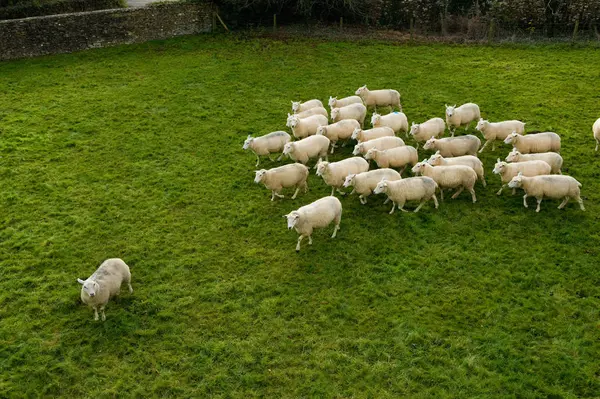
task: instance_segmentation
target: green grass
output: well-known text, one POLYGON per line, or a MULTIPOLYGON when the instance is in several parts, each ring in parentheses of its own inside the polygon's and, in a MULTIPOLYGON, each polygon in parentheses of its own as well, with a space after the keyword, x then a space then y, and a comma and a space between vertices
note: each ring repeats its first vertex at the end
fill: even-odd
MULTIPOLYGON (((598 164, 590 127, 600 113, 598 85, 600 50, 563 47, 527 47, 397 46, 381 43, 243 41, 224 37, 201 36, 0 64, 0 397, 66 396, 209 397, 236 398, 261 397, 590 397, 600 395, 600 272, 598 267, 600 192, 598 164), (563 137, 564 172, 582 181, 586 213, 572 203, 559 212, 558 201, 543 201, 541 214, 522 207, 522 196, 496 195, 500 179, 491 173, 496 156, 506 157, 508 146, 484 154, 488 188, 476 187, 479 202, 472 204, 468 193, 442 204, 437 212, 429 202, 419 214, 388 213, 382 198, 371 198, 365 207, 355 197, 343 198, 342 230, 331 240, 332 227, 314 234, 314 244, 294 253, 297 233, 288 231, 283 215, 330 192, 311 170, 309 194, 270 203, 270 192, 253 183, 255 158, 241 149, 245 136, 283 129, 291 100, 349 95, 362 84, 399 89, 409 121, 444 115, 444 103, 477 102, 490 120, 525 119, 529 130, 555 130, 563 137), (93 322, 93 312, 80 302, 76 277, 86 278, 107 257, 122 257, 131 267, 135 292, 109 302, 106 322, 93 322)), ((349 146, 332 158, 337 160, 350 154, 349 146)))

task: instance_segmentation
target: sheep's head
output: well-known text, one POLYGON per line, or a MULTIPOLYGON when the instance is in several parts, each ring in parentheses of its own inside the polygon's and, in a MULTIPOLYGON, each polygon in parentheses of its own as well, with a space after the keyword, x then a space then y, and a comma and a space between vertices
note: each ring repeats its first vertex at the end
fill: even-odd
POLYGON ((388 187, 388 183, 386 179, 382 179, 377 185, 373 191, 374 194, 378 194, 386 192, 388 187))
POLYGON ((82 285, 82 290, 87 293, 90 297, 94 297, 98 292, 100 287, 99 288, 99 284, 96 281, 88 279, 84 281, 84 280, 77 278, 78 283, 82 285))
POLYGON ((362 130, 363 129, 357 128, 355 128, 351 136, 351 139, 357 140, 358 136, 362 130))
POLYGON ((331 95, 328 101, 328 104, 330 108, 334 108, 335 105, 337 100, 337 97, 331 97, 331 95))
POLYGON ((302 103, 298 101, 298 102, 291 101, 292 103, 292 112, 296 114, 299 109, 301 104, 302 103))
POLYGON ((379 125, 381 120, 381 115, 376 113, 375 112, 372 116, 371 121, 372 126, 374 126, 379 125))
POLYGON ((522 154, 514 148, 513 149, 508 155, 505 160, 507 161, 505 162, 518 162, 519 156, 522 154))
POLYGON ((255 173, 255 177, 254 182, 256 183, 260 183, 263 179, 267 171, 268 170, 262 169, 260 170, 256 170, 255 173))
POLYGON ((427 161, 422 161, 420 162, 419 162, 411 169, 414 174, 418 175, 422 174, 422 172, 426 167, 426 165, 428 165, 427 161))
POLYGON ((515 142, 518 135, 516 132, 513 132, 509 135, 508 135, 504 141, 504 143, 509 144, 515 142))
POLYGON ((299 220, 300 216, 299 212, 297 211, 293 211, 288 214, 283 216, 283 217, 287 219, 288 230, 289 229, 291 229, 295 227, 299 220))
POLYGON ((490 123, 488 121, 483 119, 481 117, 476 126, 476 130, 481 131, 490 123))
POLYGON ((327 131, 327 127, 325 126, 320 126, 317 128, 316 135, 326 135, 327 131))
POLYGON ((294 151, 294 149, 295 143, 291 142, 290 143, 286 143, 283 150, 283 155, 288 155, 294 151))
POLYGON ((291 122, 294 117, 295 116, 289 113, 287 115, 286 125, 287 127, 291 127, 291 122))
POLYGON ((446 114, 448 117, 452 117, 453 116, 455 112, 456 104, 453 106, 451 106, 445 105, 446 109, 446 114))
POLYGON ((329 166, 329 162, 325 161, 321 161, 317 163, 316 168, 316 174, 317 176, 321 176, 325 173, 329 166))
POLYGON ((343 186, 344 187, 354 186, 354 183, 356 174, 348 174, 350 175, 346 176, 343 186))
POLYGON ((522 187, 522 185, 523 177, 521 172, 519 172, 517 176, 513 177, 509 183, 508 182, 508 187, 513 188, 518 188, 522 187))
POLYGON ((442 164, 444 158, 442 156, 439 151, 429 157, 428 163, 433 166, 438 166, 442 164))
POLYGON ((353 151, 353 155, 359 155, 361 152, 363 148, 363 145, 364 144, 360 143, 355 146, 353 151))
POLYGON ((335 121, 337 119, 339 112, 339 108, 333 108, 331 111, 331 120, 335 121))
POLYGON ((245 150, 249 148, 251 145, 254 139, 254 138, 250 136, 252 135, 248 135, 248 136, 244 143, 242 148, 245 150))
POLYGON ((495 174, 503 174, 507 167, 507 163, 500 160, 500 158, 497 158, 497 161, 494 167, 493 172, 495 174))
POLYGON ((436 141, 437 141, 435 137, 430 137, 432 138, 428 139, 424 145, 424 149, 428 150, 434 148, 435 148, 436 141))
POLYGON ((360 87, 356 90, 355 95, 357 95, 361 97, 362 98, 364 94, 369 90, 365 84, 364 86, 360 87))
POLYGON ((297 115, 292 115, 288 117, 288 122, 287 126, 291 128, 295 128, 299 123, 300 119, 297 115))
POLYGON ((374 158, 375 155, 378 150, 374 148, 372 148, 367 151, 367 152, 364 156, 364 157, 366 160, 370 160, 374 158))
POLYGON ((414 136, 416 134, 419 132, 420 125, 413 122, 411 126, 410 132, 409 133, 414 136))

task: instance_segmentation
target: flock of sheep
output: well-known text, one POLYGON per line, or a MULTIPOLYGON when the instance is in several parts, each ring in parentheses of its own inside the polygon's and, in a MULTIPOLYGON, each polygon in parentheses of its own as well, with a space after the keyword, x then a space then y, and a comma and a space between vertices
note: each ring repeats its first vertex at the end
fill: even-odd
MULTIPOLYGON (((429 200, 433 200, 435 207, 439 206, 436 194, 439 190, 442 202, 444 189, 456 189, 453 199, 466 190, 471 194, 472 201, 476 202, 475 185, 478 180, 486 187, 483 164, 477 156, 491 143, 493 151, 497 140, 513 146, 505 161, 497 160, 493 172, 501 177, 502 184, 498 196, 506 186, 515 192, 518 187, 524 190, 523 203, 527 207, 527 197, 536 197, 538 213, 543 198, 561 199, 560 210, 573 198, 585 210, 580 194, 581 184, 572 177, 560 174, 563 160, 560 154, 561 140, 557 133, 547 132, 525 135, 525 123, 517 120, 490 122, 481 118, 479 106, 471 102, 458 106, 446 106, 445 120, 438 117, 410 126, 401 106, 399 92, 391 89, 370 90, 364 85, 352 96, 340 99, 333 97, 329 99, 331 123, 321 101, 317 99, 301 102, 292 102, 292 114, 288 114, 287 123, 296 141, 286 131, 277 131, 258 137, 247 136, 242 149, 253 151, 257 159, 256 166, 260 165, 260 157, 280 152, 279 161, 285 156, 296 162, 275 168, 256 170, 255 180, 271 191, 271 201, 284 197, 280 192, 285 188, 296 188, 292 198, 296 198, 300 190, 307 191, 308 161, 316 160, 315 171, 331 189, 331 195, 304 206, 285 215, 289 229, 295 229, 299 235, 296 251, 300 250, 301 241, 307 237, 311 245, 313 229, 326 227, 334 222, 333 239, 340 227, 342 204, 334 195, 336 191, 344 195, 342 188, 352 187, 363 205, 371 194, 387 194, 386 202, 392 201, 391 215, 396 207, 405 212, 404 206, 407 201, 419 201, 415 213, 429 200), (328 162, 328 154, 333 152, 340 142, 345 144, 356 139, 352 157, 336 162, 328 162), (473 121, 485 140, 483 147, 479 138, 473 135, 454 136, 456 129, 463 126, 466 132, 473 121), (418 148, 422 142, 424 150, 436 151, 430 158, 418 162, 418 148), (368 107, 374 107, 370 129, 363 129, 368 107), (416 147, 408 145, 397 135, 401 132, 415 141, 416 147), (391 107, 391 112, 386 115, 377 114, 377 107, 391 107), (402 173, 410 166, 415 177, 402 178, 402 173), (369 170, 370 159, 377 163, 378 169, 369 170), (451 137, 441 138, 447 127, 451 137)), ((600 143, 600 118, 593 127, 597 150, 600 143)))

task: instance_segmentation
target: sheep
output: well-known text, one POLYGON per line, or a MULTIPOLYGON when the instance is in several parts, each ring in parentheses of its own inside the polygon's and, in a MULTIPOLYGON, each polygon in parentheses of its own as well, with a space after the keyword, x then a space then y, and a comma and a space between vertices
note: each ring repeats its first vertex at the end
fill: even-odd
POLYGON ((378 127, 373 129, 364 130, 360 128, 355 129, 352 134, 351 138, 358 141, 359 143, 364 142, 383 137, 390 136, 395 136, 394 132, 391 128, 387 127, 378 127))
POLYGON ((351 174, 346 177, 343 187, 353 186, 354 188, 351 194, 355 192, 359 194, 359 199, 362 205, 368 203, 366 198, 370 195, 380 181, 383 179, 390 181, 401 180, 401 175, 397 171, 387 168, 383 168, 356 174, 351 174))
MULTIPOLYGON (((245 150, 249 149, 253 151, 256 156, 257 160, 256 166, 258 166, 260 162, 259 156, 270 156, 271 153, 278 152, 282 152, 285 145, 286 144, 291 141, 291 136, 287 133, 283 131, 277 131, 255 138, 250 135, 246 139, 242 148, 245 150)), ((283 157, 283 153, 277 160, 279 161, 283 157)))
POLYGON ((323 107, 323 105, 321 101, 317 99, 313 99, 302 103, 303 102, 297 102, 291 101, 292 103, 292 112, 295 113, 299 113, 307 110, 313 108, 319 107, 323 107))
POLYGON ((339 189, 343 186, 346 177, 350 174, 355 174, 365 172, 369 170, 369 163, 364 159, 360 157, 351 157, 338 162, 319 162, 317 165, 317 170, 316 172, 317 176, 321 176, 326 184, 332 187, 331 195, 334 196, 334 190, 336 190, 343 195, 345 195, 345 193, 339 189))
POLYGON ((365 155, 369 149, 374 148, 381 150, 385 150, 390 149, 396 147, 405 146, 404 142, 401 138, 395 137, 383 137, 376 139, 365 142, 360 143, 355 146, 353 151, 353 155, 365 155))
POLYGON ((297 163, 293 163, 274 168, 267 170, 263 169, 255 171, 255 177, 254 182, 258 184, 263 183, 266 188, 272 191, 271 201, 274 201, 275 197, 284 198, 280 193, 283 188, 296 187, 295 193, 290 199, 295 199, 300 189, 303 188, 305 193, 308 191, 307 179, 309 174, 309 169, 304 165, 297 163))
POLYGON ((579 203, 581 211, 586 211, 580 196, 580 188, 582 184, 572 177, 563 175, 545 175, 528 177, 520 173, 507 184, 511 188, 522 188, 525 192, 523 199, 524 207, 529 207, 526 200, 529 196, 537 198, 537 205, 536 212, 539 212, 541 203, 544 197, 554 199, 564 198, 562 202, 557 208, 562 210, 571 198, 575 200, 579 203))
POLYGON ((337 97, 332 97, 330 96, 328 103, 330 107, 330 109, 336 108, 340 108, 348 105, 356 103, 363 104, 363 103, 362 99, 358 96, 351 96, 340 99, 337 99, 337 97))
POLYGON ((411 126, 410 133, 417 142, 417 150, 419 147, 419 142, 425 142, 433 137, 437 138, 443 135, 446 127, 444 120, 440 118, 436 117, 428 120, 420 124, 416 124, 413 122, 411 126))
POLYGON ((408 122, 407 118, 405 114, 401 112, 393 112, 387 115, 381 115, 376 113, 372 114, 371 123, 374 128, 386 126, 392 129, 395 133, 399 133, 401 131, 407 134, 408 130, 408 122))
POLYGON ((360 125, 359 122, 353 119, 344 119, 340 121, 329 125, 323 126, 319 126, 316 133, 318 135, 323 135, 330 139, 331 143, 331 153, 333 154, 335 146, 339 140, 343 140, 350 139, 355 129, 360 129, 360 125))
POLYGON ((301 119, 307 118, 307 117, 315 115, 322 115, 328 118, 328 114, 325 108, 321 107, 315 107, 299 113, 296 113, 292 114, 288 113, 287 119, 286 126, 290 127, 290 123, 293 116, 296 116, 301 119))
POLYGON ((356 90, 355 94, 359 96, 363 101, 364 105, 368 107, 373 106, 376 110, 378 106, 389 106, 393 111, 394 106, 398 106, 400 112, 402 108, 400 101, 400 94, 398 91, 390 89, 375 90, 371 91, 364 85, 356 90))
POLYGON ((481 141, 475 135, 464 135, 464 136, 444 138, 440 139, 433 137, 427 140, 424 146, 424 149, 428 150, 430 149, 438 151, 444 157, 453 157, 465 155, 476 155, 477 151, 481 145, 481 141))
POLYGON ((418 154, 416 148, 409 146, 402 146, 386 150, 379 150, 375 148, 370 149, 364 156, 366 160, 373 159, 380 168, 402 168, 399 174, 402 174, 408 165, 414 166, 418 161, 418 154))
POLYGON ((301 241, 307 236, 309 240, 309 245, 313 245, 311 236, 314 228, 323 228, 328 226, 332 221, 336 223, 331 238, 335 238, 337 232, 340 228, 341 217, 342 213, 342 204, 335 196, 328 196, 315 201, 312 203, 304 206, 283 216, 287 219, 288 230, 293 228, 300 234, 295 251, 299 253, 301 241))
POLYGON ((469 155, 454 157, 444 158, 439 151, 430 157, 427 162, 433 166, 465 165, 470 167, 474 170, 478 177, 484 187, 486 187, 486 183, 484 175, 484 169, 483 164, 481 160, 475 156, 469 155))
POLYGON ((533 134, 529 134, 525 136, 520 135, 513 131, 504 141, 506 144, 510 144, 522 154, 549 152, 560 152, 561 144, 561 140, 559 135, 553 132, 546 132, 533 134))
POLYGON ((476 203, 476 197, 474 187, 475 183, 477 180, 477 175, 471 167, 463 165, 438 166, 434 167, 425 161, 417 163, 412 169, 412 172, 416 174, 421 174, 433 178, 440 188, 441 198, 443 202, 443 189, 448 188, 459 188, 452 197, 452 199, 456 198, 465 188, 472 194, 472 202, 476 203))
POLYGON ((296 116, 292 115, 289 126, 292 130, 292 133, 296 138, 301 139, 315 134, 319 126, 325 126, 328 124, 328 120, 326 116, 320 115, 315 115, 302 119, 296 116))
POLYGON ((104 261, 92 275, 85 280, 78 278, 77 281, 82 287, 80 296, 82 301, 94 310, 94 320, 98 321, 98 308, 100 308, 102 321, 106 320, 104 309, 111 297, 119 295, 122 282, 126 282, 130 293, 134 293, 131 284, 131 274, 128 265, 122 260, 118 258, 112 258, 104 261))
POLYGON ((477 104, 471 103, 466 103, 456 108, 456 104, 452 106, 445 105, 446 109, 446 122, 453 138, 456 128, 463 126, 465 126, 465 131, 468 130, 470 123, 479 119, 480 119, 480 110, 477 104))
POLYGON ((596 120, 592 128, 594 137, 596 141, 596 144, 595 151, 598 151, 598 149, 600 142, 600 118, 596 120))
MULTIPOLYGON (((519 162, 511 163, 503 162, 498 158, 492 173, 500 175, 503 184, 497 194, 500 195, 502 191, 515 175, 521 173, 528 177, 549 174, 551 173, 551 168, 549 164, 544 161, 538 160, 519 162)), ((513 189, 512 194, 514 195, 517 190, 513 189)))
POLYGON ((367 108, 362 104, 355 103, 339 108, 333 108, 331 111, 331 121, 336 122, 345 119, 354 119, 358 121, 362 127, 364 124, 364 120, 366 116, 367 108))
POLYGON ((544 161, 550 165, 552 174, 562 174, 561 170, 563 162, 563 158, 560 154, 553 152, 538 153, 528 154, 522 154, 514 148, 508 155, 505 160, 508 162, 522 162, 526 161, 539 160, 544 161))
POLYGON ((323 157, 327 160, 328 149, 330 144, 330 140, 327 137, 319 135, 310 136, 298 141, 287 143, 284 148, 283 154, 289 156, 289 158, 296 162, 299 162, 306 165, 309 159, 319 157, 319 162, 323 157))
POLYGON ((439 185, 432 178, 423 176, 421 177, 415 177, 393 181, 389 181, 384 179, 379 182, 373 192, 376 194, 385 193, 393 202, 393 206, 389 214, 393 213, 397 205, 402 212, 408 212, 403 208, 406 200, 421 200, 418 206, 414 211, 415 213, 419 211, 423 204, 430 199, 434 200, 436 210, 439 205, 435 192, 439 185))
POLYGON ((486 140, 486 141, 479 151, 480 154, 488 144, 492 141, 492 151, 495 151, 495 140, 505 140, 508 135, 513 132, 523 135, 525 128, 525 123, 517 120, 511 120, 499 122, 490 122, 481 118, 476 126, 476 130, 480 131, 486 140))

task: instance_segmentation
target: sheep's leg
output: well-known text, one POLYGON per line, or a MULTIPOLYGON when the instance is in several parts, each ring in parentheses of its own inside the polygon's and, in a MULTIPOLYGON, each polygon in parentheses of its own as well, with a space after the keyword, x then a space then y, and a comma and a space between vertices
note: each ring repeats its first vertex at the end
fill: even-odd
POLYGON ((422 200, 419 204, 417 208, 414 211, 414 213, 417 213, 421 208, 426 201, 427 200, 422 200))
POLYGON ((458 197, 458 195, 460 195, 464 189, 464 186, 461 186, 452 196, 451 198, 454 199, 458 197))
POLYGON ((133 293, 133 289, 131 284, 130 282, 126 283, 128 284, 129 293, 131 294, 133 293))
POLYGON ((104 307, 103 305, 100 309, 101 313, 101 317, 102 321, 105 321, 106 319, 104 308, 104 307))
POLYGON ((308 189, 308 185, 306 181, 304 183, 304 193, 307 193, 308 189))
MULTIPOLYGON (((302 235, 300 235, 298 239, 296 248, 296 252, 299 252, 300 250, 300 246, 302 239, 303 241, 304 236, 302 235)), ((310 236, 309 237, 310 239, 310 236)))
POLYGON ((343 191, 338 188, 338 189, 335 190, 339 193, 341 194, 339 195, 345 196, 346 194, 347 193, 343 191))
POLYGON ((268 157, 270 161, 275 162, 275 159, 272 158, 270 154, 269 153, 268 157))
POLYGON ((438 209, 439 205, 437 198, 435 194, 435 192, 432 196, 432 197, 434 201, 435 208, 438 209))
POLYGON ((406 164, 399 172, 400 175, 402 175, 405 170, 407 166, 406 164))
POLYGON ((598 151, 599 146, 600 142, 599 140, 596 140, 596 144, 595 151, 598 151))
POLYGON ((454 137, 454 135, 456 128, 452 128, 454 129, 450 129, 451 135, 451 137, 454 137))
POLYGON ((495 139, 492 143, 492 151, 495 151, 495 139))
POLYGON ((312 245, 313 241, 312 242, 312 237, 310 234, 308 237, 309 241, 309 245, 312 245))
POLYGON ((391 200, 389 199, 391 198, 387 197, 383 204, 385 205, 386 204, 391 200))
POLYGON ((333 186, 331 192, 330 196, 334 196, 335 189, 333 186))
POLYGON ((444 199, 443 190, 440 186, 439 190, 440 189, 441 200, 443 203, 444 199))
POLYGON ((419 143, 417 140, 416 144, 417 142, 416 148, 418 151, 419 147, 419 143))
POLYGON ((513 188, 512 191, 512 195, 515 195, 516 193, 516 188, 513 188))
POLYGON ((539 212, 540 210, 540 206, 543 198, 537 198, 537 205, 536 212, 539 212))
POLYGON ((362 205, 363 203, 363 206, 367 202, 364 196, 364 195, 361 194, 359 197, 359 199, 362 205))
POLYGON ((497 193, 497 195, 501 195, 502 191, 506 185, 503 184, 500 189, 497 193))
POLYGON ((290 198, 292 199, 295 199, 298 193, 299 193, 300 187, 298 186, 295 191, 294 195, 290 198))
POLYGON ((472 198, 472 202, 475 203, 477 199, 476 200, 476 196, 475 191, 473 187, 469 188, 469 190, 470 194, 471 192, 472 198))
POLYGON ((558 209, 563 209, 569 201, 570 198, 568 196, 564 198, 562 202, 558 207, 558 209))
POLYGON ((96 307, 93 307, 94 313, 94 320, 97 321, 99 320, 99 317, 98 312, 96 307))
POLYGON ((283 152, 277 159, 277 161, 281 161, 283 157, 283 152))
POLYGON ((255 165, 256 166, 258 166, 260 162, 260 159, 258 155, 256 155, 257 161, 255 165))
POLYGON ((524 207, 528 208, 527 199, 528 195, 526 193, 523 197, 523 201, 524 207))
POLYGON ((479 151, 479 153, 481 153, 487 145, 488 145, 491 140, 486 140, 486 141, 483 145, 479 151))
POLYGON ((390 212, 389 213, 390 215, 393 214, 396 206, 396 204, 397 203, 393 202, 393 206, 390 212))
POLYGON ((339 225, 339 221, 338 224, 335 225, 333 233, 331 237, 331 238, 335 238, 338 230, 339 230, 340 226, 339 225))
POLYGON ((482 175, 480 179, 483 186, 484 187, 486 187, 487 184, 484 176, 482 175))
POLYGON ((280 195, 279 193, 274 190, 272 190, 272 196, 271 201, 274 201, 275 196, 277 196, 279 198, 284 198, 284 195, 280 195))
POLYGON ((468 130, 470 126, 470 122, 466 125, 465 130, 466 132, 468 130))
POLYGON ((583 204, 583 201, 579 195, 576 199, 580 206, 580 209, 583 211, 585 211, 585 208, 583 204))

